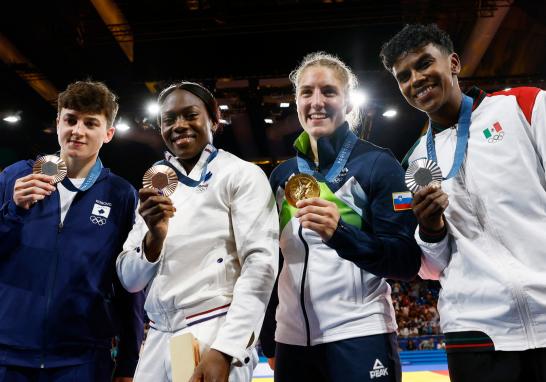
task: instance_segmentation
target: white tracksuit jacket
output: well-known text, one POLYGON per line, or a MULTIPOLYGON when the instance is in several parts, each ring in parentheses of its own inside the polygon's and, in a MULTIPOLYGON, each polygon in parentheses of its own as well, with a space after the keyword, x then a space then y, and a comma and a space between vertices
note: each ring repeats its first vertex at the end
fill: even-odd
MULTIPOLYGON (((168 233, 158 261, 152 263, 147 260, 142 251, 142 241, 148 229, 141 216, 137 214, 137 220, 117 260, 117 271, 122 284, 128 290, 133 292, 147 288, 148 292, 145 308, 153 329, 163 332, 174 333, 187 328, 198 327, 200 322, 227 311, 211 347, 229 355, 241 364, 249 361, 249 347, 258 337, 264 314, 276 277, 278 266, 278 217, 273 196, 267 178, 260 168, 220 149, 217 156, 209 163, 208 168, 212 176, 197 188, 191 188, 179 182, 177 190, 170 196, 177 211, 174 217, 170 219, 168 233)), ((189 175, 192 179, 198 179, 208 154, 206 149, 189 175)), ((185 175, 184 170, 177 160, 168 155, 167 159, 185 175)))
MULTIPOLYGON (((445 212, 449 234, 439 243, 425 243, 416 231, 416 238, 423 252, 420 274, 423 278, 440 280, 442 287, 438 304, 443 332, 482 331, 492 339, 495 350, 512 351, 546 347, 546 178, 544 160, 546 156, 546 93, 536 88, 516 88, 475 98, 466 157, 458 175, 442 183, 442 189, 449 195, 449 205, 445 212)), ((445 177, 452 166, 456 141, 456 128, 449 128, 435 134, 435 144, 439 165, 445 177)), ((422 137, 409 158, 409 162, 426 156, 426 137, 422 137)))

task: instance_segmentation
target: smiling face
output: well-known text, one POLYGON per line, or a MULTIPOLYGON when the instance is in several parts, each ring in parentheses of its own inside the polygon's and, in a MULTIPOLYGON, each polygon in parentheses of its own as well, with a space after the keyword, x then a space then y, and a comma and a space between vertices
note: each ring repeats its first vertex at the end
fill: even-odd
POLYGON ((201 153, 208 143, 212 143, 212 136, 215 126, 211 120, 206 109, 205 105, 201 99, 192 93, 186 90, 176 89, 167 96, 160 108, 161 118, 161 133, 164 141, 167 147, 181 162, 186 168, 186 164, 195 164, 201 153))
POLYGON ((394 64, 392 69, 402 94, 410 105, 428 114, 431 119, 438 122, 442 122, 446 115, 450 115, 459 110, 461 93, 458 85, 457 76, 461 68, 458 56, 454 53, 449 54, 445 53, 433 44, 428 44, 398 58, 394 64))
POLYGON ((61 148, 61 156, 66 160, 84 162, 95 161, 98 155, 100 149, 104 143, 108 143, 113 137, 115 129, 112 127, 107 128, 107 121, 104 114, 92 114, 65 108, 62 108, 57 119, 57 129, 58 141, 61 148))
POLYGON ((316 65, 305 68, 299 79, 296 90, 296 98, 298 117, 301 124, 305 131, 315 140, 323 136, 330 136, 345 120, 347 115, 350 111, 346 86, 333 69, 324 66, 316 65))

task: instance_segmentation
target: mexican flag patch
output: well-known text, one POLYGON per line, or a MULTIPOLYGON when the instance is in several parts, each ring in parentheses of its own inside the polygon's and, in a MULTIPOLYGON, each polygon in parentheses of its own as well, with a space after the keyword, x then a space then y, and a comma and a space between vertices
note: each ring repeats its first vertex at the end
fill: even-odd
POLYGON ((483 130, 483 135, 484 133, 485 138, 489 140, 489 139, 494 137, 495 135, 499 135, 500 132, 504 133, 503 129, 499 122, 495 122, 492 127, 487 128, 483 130))

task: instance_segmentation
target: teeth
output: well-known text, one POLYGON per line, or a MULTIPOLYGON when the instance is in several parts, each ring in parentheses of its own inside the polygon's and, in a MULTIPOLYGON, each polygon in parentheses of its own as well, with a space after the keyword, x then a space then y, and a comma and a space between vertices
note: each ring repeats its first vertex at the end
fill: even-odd
POLYGON ((325 113, 313 113, 312 115, 311 113, 309 117, 312 119, 323 119, 327 117, 325 113))
POLYGON ((426 88, 422 90, 418 93, 417 94, 417 98, 420 98, 426 95, 432 88, 432 86, 427 86, 426 88))

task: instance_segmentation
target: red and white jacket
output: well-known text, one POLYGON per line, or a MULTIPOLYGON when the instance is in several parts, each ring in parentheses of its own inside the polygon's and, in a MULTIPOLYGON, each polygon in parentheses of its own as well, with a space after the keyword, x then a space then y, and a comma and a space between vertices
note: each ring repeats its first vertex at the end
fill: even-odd
MULTIPOLYGON (((546 157, 546 92, 536 88, 523 87, 486 95, 477 88, 471 91, 474 101, 468 145, 465 160, 457 176, 442 182, 442 189, 449 195, 449 205, 445 212, 448 234, 442 241, 435 243, 424 242, 416 231, 416 238, 423 252, 420 274, 425 279, 440 279, 442 288, 438 305, 443 333, 470 331, 481 331, 492 339, 495 350, 514 351, 546 347, 546 177, 544 161, 546 157)), ((439 131, 434 135, 439 167, 445 177, 452 166, 456 141, 457 126, 439 131)), ((409 162, 426 156, 426 137, 422 137, 409 156, 409 162)))

